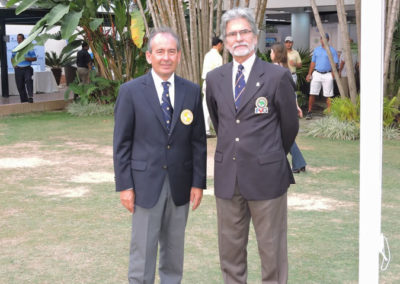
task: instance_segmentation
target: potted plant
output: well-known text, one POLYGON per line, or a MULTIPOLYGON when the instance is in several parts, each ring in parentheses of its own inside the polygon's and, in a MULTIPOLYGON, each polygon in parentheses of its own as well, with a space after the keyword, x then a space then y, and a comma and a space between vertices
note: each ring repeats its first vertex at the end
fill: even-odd
POLYGON ((72 55, 76 52, 75 51, 71 51, 67 53, 62 51, 58 56, 56 52, 52 51, 50 53, 48 52, 45 53, 45 64, 50 67, 58 86, 60 83, 62 71, 62 67, 74 64, 77 57, 72 55))

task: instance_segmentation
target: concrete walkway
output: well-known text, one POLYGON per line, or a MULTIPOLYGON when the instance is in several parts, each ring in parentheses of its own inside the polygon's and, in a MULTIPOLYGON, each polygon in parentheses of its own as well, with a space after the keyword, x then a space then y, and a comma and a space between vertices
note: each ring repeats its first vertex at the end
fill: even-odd
POLYGON ((73 98, 73 94, 70 94, 68 100, 64 100, 64 94, 67 88, 63 85, 59 85, 59 91, 55 93, 38 93, 33 95, 34 103, 21 103, 19 95, 13 95, 8 97, 4 97, 0 96, 0 116, 3 116, 13 114, 27 113, 31 112, 44 111, 59 110, 63 109, 71 102, 73 98))

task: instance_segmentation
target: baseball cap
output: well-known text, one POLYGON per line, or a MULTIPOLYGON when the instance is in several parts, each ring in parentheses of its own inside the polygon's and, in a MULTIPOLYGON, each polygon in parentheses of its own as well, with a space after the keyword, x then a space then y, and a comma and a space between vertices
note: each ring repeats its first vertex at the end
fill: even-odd
POLYGON ((293 37, 292 36, 288 36, 285 38, 285 42, 288 41, 293 42, 293 37))

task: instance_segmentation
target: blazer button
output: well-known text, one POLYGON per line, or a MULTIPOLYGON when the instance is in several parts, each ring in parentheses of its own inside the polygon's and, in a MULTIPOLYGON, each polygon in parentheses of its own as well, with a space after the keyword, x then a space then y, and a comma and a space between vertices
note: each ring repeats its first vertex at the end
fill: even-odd
POLYGON ((168 151, 171 147, 170 145, 167 145, 167 146, 168 151))
POLYGON ((162 167, 163 169, 167 169, 167 165, 163 165, 162 167))
POLYGON ((239 124, 240 122, 240 120, 238 118, 236 121, 236 124, 239 124))
POLYGON ((236 159, 235 155, 234 157, 231 159, 235 161, 236 159))
POLYGON ((236 140, 234 141, 239 142, 240 139, 238 137, 234 139, 236 140))

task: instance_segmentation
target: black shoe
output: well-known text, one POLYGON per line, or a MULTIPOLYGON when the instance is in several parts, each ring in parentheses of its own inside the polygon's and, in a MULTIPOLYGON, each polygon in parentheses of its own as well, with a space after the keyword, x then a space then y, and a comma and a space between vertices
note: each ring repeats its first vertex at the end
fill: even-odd
POLYGON ((306 170, 305 166, 299 169, 293 169, 292 172, 295 173, 305 172, 306 170))
POLYGON ((28 98, 28 102, 31 103, 33 103, 33 98, 28 98))
POLYGON ((312 118, 312 113, 313 112, 309 111, 306 116, 306 120, 311 120, 312 118))
POLYGON ((215 138, 216 136, 217 135, 210 134, 206 134, 206 138, 215 138))

